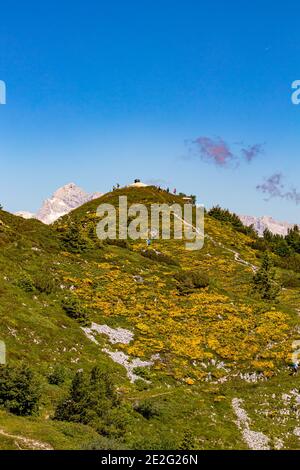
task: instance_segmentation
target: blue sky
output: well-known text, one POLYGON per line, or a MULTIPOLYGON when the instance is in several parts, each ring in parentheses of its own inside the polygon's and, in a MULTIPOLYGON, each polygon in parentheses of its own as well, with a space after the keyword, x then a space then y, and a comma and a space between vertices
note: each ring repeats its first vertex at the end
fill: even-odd
POLYGON ((259 215, 271 215, 278 219, 299 222, 299 200, 289 196, 293 187, 298 195, 300 132, 300 107, 291 103, 291 82, 300 78, 299 3, 295 1, 275 2, 261 0, 245 1, 140 1, 53 0, 20 2, 14 0, 1 4, 0 50, 0 78, 7 84, 7 104, 0 107, 0 201, 7 210, 36 210, 43 199, 63 184, 73 181, 89 191, 108 191, 115 182, 126 184, 135 178, 160 182, 188 193, 194 193, 207 207, 217 203, 240 213, 259 215), (221 142, 233 158, 227 164, 220 164, 212 154, 221 142), (266 186, 269 196, 256 187, 275 174, 280 174, 280 189, 266 186), (249 163, 243 156, 243 150, 256 145, 261 149, 249 163), (212 145, 202 147, 197 139, 207 139, 212 145))

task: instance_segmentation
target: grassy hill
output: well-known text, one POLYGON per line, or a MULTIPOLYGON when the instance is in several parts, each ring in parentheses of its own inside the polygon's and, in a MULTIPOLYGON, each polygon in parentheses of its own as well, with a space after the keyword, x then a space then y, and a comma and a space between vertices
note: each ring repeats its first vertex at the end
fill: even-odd
MULTIPOLYGON (((119 195, 127 195, 129 203, 185 203, 182 198, 151 187, 121 189, 105 195, 78 208, 49 227, 34 220, 25 220, 0 210, 0 338, 6 342, 8 366, 15 367, 20 364, 29 366, 39 382, 41 390, 39 410, 30 416, 19 416, 4 405, 0 413, 0 449, 35 448, 73 449, 90 448, 189 449, 300 448, 300 430, 297 426, 300 409, 299 376, 290 376, 292 342, 299 339, 299 288, 283 288, 276 301, 262 301, 251 289, 254 270, 261 265, 261 252, 253 249, 252 237, 235 229, 230 223, 220 221, 205 214, 205 245, 200 251, 186 251, 183 240, 154 240, 149 248, 144 240, 99 242, 95 233, 97 221, 96 209, 101 202, 117 205, 119 195), (78 369, 86 374, 96 365, 109 376, 118 396, 119 405, 101 418, 93 416, 65 421, 54 418, 59 403, 69 392, 71 383, 78 369), (64 379, 56 385, 50 377, 59 370, 64 379)), ((278 268, 277 277, 289 273, 278 268)))

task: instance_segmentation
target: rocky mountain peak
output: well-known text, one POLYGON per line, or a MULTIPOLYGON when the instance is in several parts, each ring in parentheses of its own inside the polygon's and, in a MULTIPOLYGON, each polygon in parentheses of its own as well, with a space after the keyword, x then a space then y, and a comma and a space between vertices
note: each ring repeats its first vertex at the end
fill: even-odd
MULTIPOLYGON (((95 193, 88 193, 74 183, 72 182, 57 189, 52 196, 44 201, 41 207, 36 214, 32 214, 30 215, 46 224, 51 224, 60 217, 67 214, 74 209, 93 199, 100 197, 102 194, 97 192, 95 193)), ((26 212, 18 212, 18 215, 25 217, 26 212)))

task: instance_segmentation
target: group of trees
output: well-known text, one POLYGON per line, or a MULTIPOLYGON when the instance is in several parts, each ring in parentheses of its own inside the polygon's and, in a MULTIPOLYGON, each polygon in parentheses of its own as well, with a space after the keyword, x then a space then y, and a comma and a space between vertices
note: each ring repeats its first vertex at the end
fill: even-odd
POLYGON ((223 209, 218 205, 213 207, 208 211, 208 215, 220 221, 229 223, 236 230, 240 232, 248 235, 254 238, 258 237, 256 233, 252 226, 248 226, 250 227, 245 226, 240 219, 235 213, 231 213, 228 209, 223 209))
POLYGON ((291 270, 297 273, 300 273, 300 232, 299 228, 296 224, 294 227, 289 229, 286 236, 271 233, 267 228, 263 233, 263 237, 258 237, 249 245, 253 248, 260 251, 273 253, 276 257, 274 259, 276 265, 281 268, 291 270))
MULTIPOLYGON (((75 374, 67 394, 57 405, 53 419, 91 425, 100 434, 118 437, 123 431, 128 421, 132 409, 127 408, 121 401, 116 392, 110 375, 96 366, 88 374, 80 370, 75 374)), ((13 366, 4 365, 0 367, 0 406, 19 416, 37 415, 42 394, 42 381, 30 367, 21 364, 13 366)), ((48 374, 48 383, 59 386, 64 383, 66 377, 65 370, 57 366, 48 374)))
POLYGON ((296 274, 288 275, 286 274, 283 279, 276 279, 274 264, 279 267, 297 272, 300 272, 300 231, 297 225, 289 229, 286 236, 274 234, 268 229, 264 230, 263 237, 259 237, 252 226, 248 227, 244 226, 238 216, 226 209, 223 209, 219 206, 214 206, 207 214, 216 219, 230 224, 234 229, 251 237, 250 247, 263 252, 261 265, 257 272, 253 275, 253 290, 261 299, 269 301, 276 299, 282 285, 289 287, 299 287, 300 281, 296 274))
MULTIPOLYGON (((142 400, 134 404, 126 404, 120 397, 116 390, 110 374, 96 366, 89 371, 78 370, 74 376, 65 395, 57 405, 52 419, 62 421, 85 424, 90 426, 98 432, 99 437, 93 442, 87 445, 89 449, 126 449, 126 439, 127 431, 131 429, 138 414, 148 421, 159 417, 160 411, 155 401, 148 399, 142 400)), ((11 366, 0 366, 0 406, 19 416, 30 416, 38 413, 43 390, 43 382, 42 377, 37 375, 31 368, 22 364, 11 366)), ((48 383, 54 386, 63 386, 67 378, 66 371, 63 366, 57 365, 50 370, 47 379, 48 383)), ((179 442, 179 449, 194 449, 194 438, 189 432, 182 435, 182 442, 179 442)), ((149 442, 141 437, 141 441, 134 444, 139 448, 144 448, 153 444, 150 438, 149 442)), ((161 442, 162 448, 169 449, 169 444, 161 442)), ((170 445, 175 446, 174 441, 170 445)))
POLYGON ((123 431, 129 417, 129 410, 123 405, 116 392, 112 381, 110 375, 96 366, 88 374, 82 371, 77 372, 71 384, 68 394, 58 405, 55 412, 54 419, 58 420, 75 422, 89 425, 96 429, 100 434, 113 436, 117 437, 123 431))
POLYGON ((253 242, 251 246, 256 249, 263 251, 267 250, 272 252, 280 257, 290 257, 296 254, 300 254, 300 232, 299 228, 296 224, 293 228, 288 229, 288 232, 286 236, 281 235, 277 234, 273 234, 270 230, 266 228, 263 233, 263 237, 259 238, 253 242))

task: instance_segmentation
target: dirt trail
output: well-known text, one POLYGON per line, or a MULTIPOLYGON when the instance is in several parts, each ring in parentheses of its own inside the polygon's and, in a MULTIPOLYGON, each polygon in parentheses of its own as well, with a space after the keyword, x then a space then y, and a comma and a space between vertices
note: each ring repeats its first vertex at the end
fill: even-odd
MULTIPOLYGON (((211 237, 210 235, 206 234, 204 234, 205 237, 212 242, 215 246, 219 246, 226 251, 232 253, 234 256, 234 260, 238 263, 242 264, 251 268, 254 273, 258 270, 258 267, 248 262, 241 258, 239 252, 237 252, 237 251, 227 247, 220 242, 218 242, 211 237)), ((190 227, 197 233, 202 237, 202 233, 194 226, 178 216, 174 213, 174 216, 180 220, 186 225, 190 227)))
POLYGON ((14 435, 6 432, 2 429, 0 429, 0 435, 14 439, 14 441, 17 447, 21 450, 27 449, 34 450, 54 450, 53 447, 46 443, 32 439, 23 437, 23 436, 14 435), (23 448, 21 445, 22 443, 24 446, 23 448))

